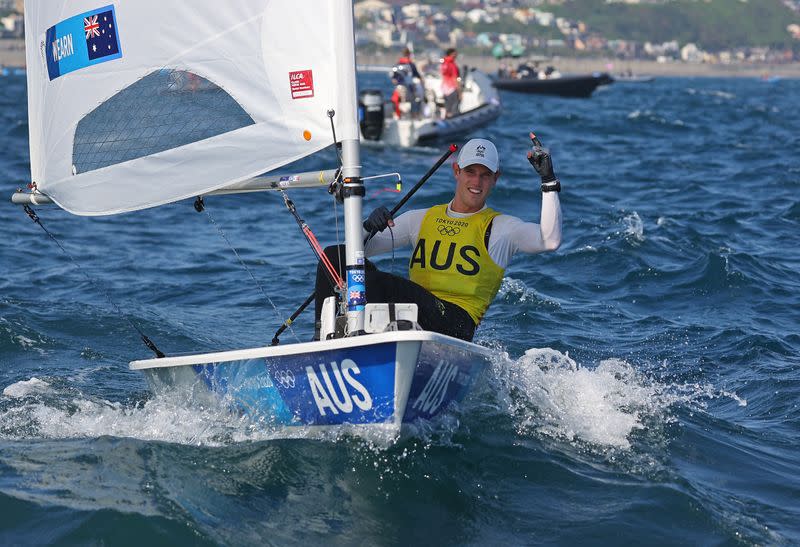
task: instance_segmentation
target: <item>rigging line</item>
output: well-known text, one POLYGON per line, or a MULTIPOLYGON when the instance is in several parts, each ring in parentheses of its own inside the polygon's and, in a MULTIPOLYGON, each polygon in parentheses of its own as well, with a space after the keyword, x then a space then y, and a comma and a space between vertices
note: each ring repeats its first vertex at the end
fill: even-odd
POLYGON ((303 233, 306 235, 307 239, 315 252, 319 257, 328 272, 331 276, 339 291, 343 291, 345 286, 343 279, 331 262, 327 255, 325 255, 324 251, 313 233, 307 225, 303 228, 303 233))
POLYGON ((282 188, 279 190, 284 199, 287 208, 293 216, 310 246, 317 257, 325 267, 330 281, 340 292, 344 290, 345 284, 339 272, 334 268, 329 259, 324 253, 318 241, 308 225, 299 215, 293 202, 282 188))
MULTIPOLYGON (((333 216, 335 223, 335 239, 337 247, 342 244, 339 223, 339 219, 337 207, 339 200, 338 195, 340 195, 336 184, 341 185, 341 169, 339 169, 334 180, 330 185, 329 192, 332 196, 332 204, 333 216)), ((340 260, 341 265, 341 256, 339 256, 340 260)))
POLYGON ((99 287, 104 296, 112 306, 120 317, 124 319, 136 330, 144 344, 159 358, 164 358, 165 354, 159 350, 152 340, 148 337, 144 333, 128 315, 124 314, 120 308, 112 298, 104 285, 98 282, 89 275, 54 235, 44 226, 36 212, 28 205, 24 205, 23 209, 30 219, 40 226, 51 239, 70 260, 80 273, 94 286, 99 287))
MULTIPOLYGON (((229 246, 242 266, 247 272, 259 290, 272 307, 278 317, 289 329, 297 341, 300 342, 300 339, 291 327, 292 320, 283 321, 283 315, 264 289, 240 255, 218 223, 215 220, 201 200, 200 210, 205 211, 208 218, 218 231, 221 236, 229 246)), ((195 208, 197 209, 197 204, 195 208)))
POLYGON ((337 207, 337 201, 334 197, 333 202, 333 208, 335 223, 335 231, 336 235, 337 251, 339 261, 340 269, 342 262, 341 247, 342 247, 340 230, 339 229, 339 221, 337 207))
POLYGON ((391 273, 394 274, 395 266, 395 243, 393 231, 391 227, 388 227, 390 234, 392 242, 392 250, 391 269, 391 273))
POLYGON ((337 200, 334 198, 332 201, 333 215, 335 223, 335 237, 337 245, 341 243, 341 235, 339 225, 339 220, 337 206, 337 200))
MULTIPOLYGON (((342 255, 342 248, 344 247, 339 229, 339 218, 336 209, 336 205, 337 201, 334 197, 334 212, 336 235, 336 244, 337 254, 340 271, 344 262, 344 258, 342 255)), ((342 286, 342 291, 344 288, 342 286)))
MULTIPOLYGON (((342 177, 343 159, 339 149, 336 136, 334 120, 335 110, 329 109, 326 114, 329 118, 332 135, 333 144, 336 151, 339 162, 340 169, 338 171, 334 181, 331 184, 329 192, 334 195, 334 201, 333 206, 336 231, 336 236, 337 250, 341 244, 341 237, 339 229, 339 220, 337 215, 336 206, 342 182, 342 177)), ((341 260, 342 258, 340 253, 339 258, 339 264, 341 265, 341 260)))
POLYGON ((334 147, 336 151, 340 166, 341 168, 343 165, 343 159, 339 149, 338 144, 336 137, 335 127, 333 119, 336 111, 330 108, 327 112, 330 122, 331 128, 334 147))

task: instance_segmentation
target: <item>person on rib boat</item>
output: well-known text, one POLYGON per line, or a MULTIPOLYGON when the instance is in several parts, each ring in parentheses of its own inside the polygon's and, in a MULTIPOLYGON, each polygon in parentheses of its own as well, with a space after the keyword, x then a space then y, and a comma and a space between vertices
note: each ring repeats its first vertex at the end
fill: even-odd
MULTIPOLYGON (((375 209, 364 222, 365 234, 375 233, 365 246, 366 256, 372 256, 405 247, 414 248, 409 263, 409 279, 378 270, 369 260, 365 263, 367 300, 373 302, 414 303, 418 304, 418 323, 424 329, 471 341, 477 327, 500 287, 504 272, 512 257, 519 253, 533 254, 557 249, 561 242, 560 183, 554 173, 551 156, 534 134, 530 133, 532 148, 526 156, 541 179, 542 201, 540 223, 528 222, 514 216, 500 213, 488 207, 486 203, 501 174, 499 158, 495 145, 487 139, 472 139, 464 145, 452 167, 455 180, 455 192, 452 201, 425 209, 410 210, 393 219, 388 209, 382 206, 375 209)), ((319 324, 323 300, 335 293, 323 266, 318 266, 316 285, 316 319, 319 324)), ((344 253, 342 246, 331 246, 324 251, 335 267, 341 271, 344 253)))
POLYGON ((440 70, 441 78, 441 91, 444 101, 445 118, 450 118, 459 114, 460 110, 461 90, 462 81, 460 71, 456 62, 457 52, 455 48, 449 48, 441 62, 440 70))

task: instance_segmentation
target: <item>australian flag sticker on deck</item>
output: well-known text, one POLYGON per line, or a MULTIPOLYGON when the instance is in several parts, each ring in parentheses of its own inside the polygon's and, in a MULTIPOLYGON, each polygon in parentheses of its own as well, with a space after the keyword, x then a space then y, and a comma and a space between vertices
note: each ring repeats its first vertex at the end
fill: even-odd
POLYGON ((97 64, 122 57, 114 6, 108 5, 61 21, 47 30, 45 40, 45 53, 49 78, 51 81, 65 74, 97 64))

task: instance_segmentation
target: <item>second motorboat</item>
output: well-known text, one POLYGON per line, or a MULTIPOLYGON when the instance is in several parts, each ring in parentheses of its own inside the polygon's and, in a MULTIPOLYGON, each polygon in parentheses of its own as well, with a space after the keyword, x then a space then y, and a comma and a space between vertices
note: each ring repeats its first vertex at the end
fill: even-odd
POLYGON ((529 93, 551 95, 574 98, 589 98, 598 87, 608 85, 614 82, 614 78, 605 72, 596 72, 585 74, 562 74, 552 66, 540 71, 536 62, 533 66, 523 63, 513 70, 503 69, 499 70, 493 82, 494 87, 505 90, 529 93))

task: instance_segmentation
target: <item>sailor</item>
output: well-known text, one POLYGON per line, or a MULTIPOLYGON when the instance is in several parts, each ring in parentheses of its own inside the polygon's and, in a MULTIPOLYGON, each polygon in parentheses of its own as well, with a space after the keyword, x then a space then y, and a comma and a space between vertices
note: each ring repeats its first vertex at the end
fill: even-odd
MULTIPOLYGON (((542 202, 540 223, 527 222, 515 216, 500 213, 485 205, 501 174, 497 149, 491 141, 479 138, 470 140, 464 145, 452 167, 456 186, 452 201, 426 209, 410 210, 393 219, 387 207, 377 207, 363 224, 366 232, 376 234, 364 248, 368 257, 405 247, 413 248, 409 264, 409 279, 378 270, 370 261, 366 261, 366 293, 369 302, 414 303, 418 304, 418 323, 422 328, 469 341, 499 289, 506 267, 516 253, 538 253, 557 249, 561 242, 560 183, 554 173, 551 156, 534 134, 529 133, 533 146, 526 156, 541 179, 542 202)), ((316 318, 319 322, 323 300, 334 292, 321 265, 317 273, 316 298, 316 318)), ((325 251, 333 264, 340 269, 342 247, 332 246, 325 251)))

